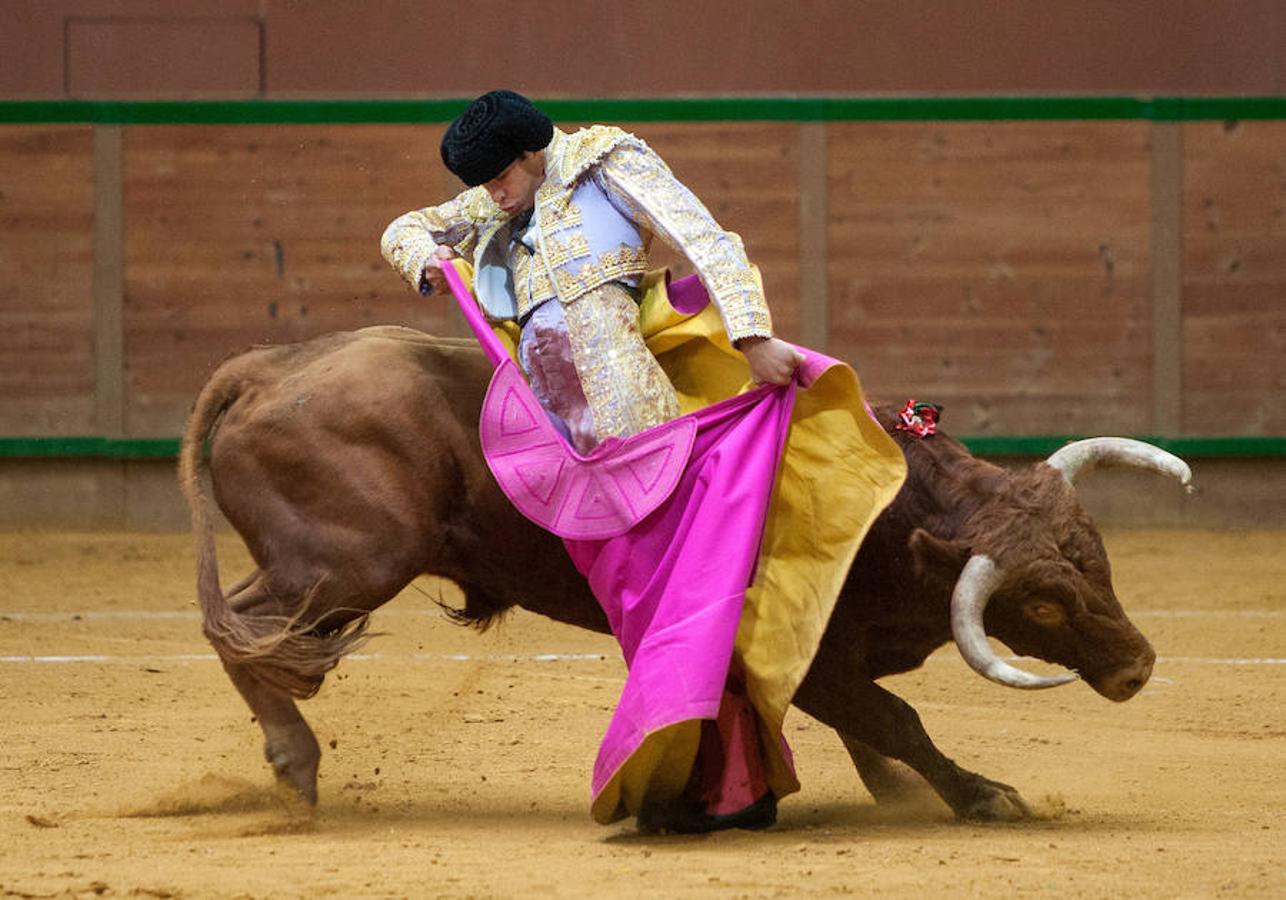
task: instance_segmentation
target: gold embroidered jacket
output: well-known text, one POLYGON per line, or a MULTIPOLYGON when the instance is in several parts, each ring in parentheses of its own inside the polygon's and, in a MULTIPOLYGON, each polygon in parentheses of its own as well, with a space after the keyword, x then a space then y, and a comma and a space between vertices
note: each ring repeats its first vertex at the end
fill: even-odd
POLYGON ((518 318, 545 300, 556 297, 567 304, 609 281, 634 281, 648 270, 648 248, 655 235, 688 258, 720 311, 730 339, 772 335, 771 319, 760 285, 737 234, 721 229, 703 204, 675 178, 666 164, 640 139, 616 127, 596 126, 568 134, 556 129, 546 152, 545 179, 536 195, 533 226, 536 237, 536 254, 510 265, 508 215, 491 200, 484 186, 473 188, 440 205, 406 213, 388 225, 380 243, 384 257, 414 288, 419 286, 424 267, 440 244, 473 261, 476 292, 485 312, 494 319, 518 318))

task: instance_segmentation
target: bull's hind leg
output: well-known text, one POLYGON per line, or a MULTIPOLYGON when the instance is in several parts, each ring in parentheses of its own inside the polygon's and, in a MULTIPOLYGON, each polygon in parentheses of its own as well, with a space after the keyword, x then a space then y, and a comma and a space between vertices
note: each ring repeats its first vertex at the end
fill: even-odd
MULTIPOLYGON (((959 818, 977 820, 1014 820, 1029 816, 1032 811, 1015 789, 964 769, 943 754, 930 739, 914 709, 900 698, 867 679, 850 671, 839 673, 819 654, 793 701, 802 710, 834 728, 845 738, 858 741, 877 754, 904 762, 924 778, 959 818)), ((874 757, 862 752, 854 760, 860 766, 865 762, 874 767, 874 757)))
MULTIPOLYGON (((279 782, 289 786, 312 805, 317 801, 317 774, 320 761, 320 747, 312 730, 302 715, 293 697, 286 691, 259 680, 245 666, 224 662, 224 669, 251 711, 264 734, 264 753, 279 782)), ((237 585, 229 595, 229 603, 238 614, 250 616, 257 614, 282 615, 277 602, 265 588, 261 572, 257 571, 237 585)))
POLYGON ((295 701, 289 694, 257 680, 244 666, 224 664, 225 670, 254 715, 264 734, 264 753, 279 782, 289 786, 312 805, 317 802, 317 776, 320 760, 320 747, 311 728, 301 714, 295 701))
MULTIPOLYGON (((343 548, 325 547, 315 555, 327 561, 325 567, 302 561, 304 541, 295 542, 297 553, 290 567, 283 565, 259 570, 242 581, 227 599, 233 612, 243 618, 273 617, 269 633, 280 631, 283 616, 319 635, 334 634, 395 596, 420 568, 412 543, 399 544, 382 538, 380 545, 343 548)), ((252 664, 225 663, 225 670, 256 718, 264 734, 264 753, 280 782, 292 788, 311 804, 317 802, 317 776, 321 753, 316 737, 301 713, 292 692, 258 676, 252 664)), ((296 691, 308 697, 320 686, 323 676, 295 674, 296 691)), ((281 661, 281 669, 290 666, 290 660, 281 661)), ((266 661, 268 667, 274 666, 271 655, 266 661)))

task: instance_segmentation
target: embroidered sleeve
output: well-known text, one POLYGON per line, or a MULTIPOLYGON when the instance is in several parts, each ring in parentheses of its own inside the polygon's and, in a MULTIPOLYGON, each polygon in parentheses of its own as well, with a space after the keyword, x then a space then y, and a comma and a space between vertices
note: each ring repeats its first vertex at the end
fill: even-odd
POLYGON ((723 230, 700 200, 674 176, 664 161, 642 141, 637 139, 616 146, 594 171, 603 189, 622 212, 688 258, 720 311, 730 340, 756 336, 772 337, 771 317, 759 281, 752 270, 739 235, 723 230))
POLYGON ((477 238, 478 226, 487 216, 486 204, 490 202, 483 187, 467 190, 444 204, 409 212, 395 219, 386 229, 381 239, 381 252, 388 263, 414 288, 419 289, 425 264, 429 261, 438 246, 448 246, 461 256, 470 256, 477 238))

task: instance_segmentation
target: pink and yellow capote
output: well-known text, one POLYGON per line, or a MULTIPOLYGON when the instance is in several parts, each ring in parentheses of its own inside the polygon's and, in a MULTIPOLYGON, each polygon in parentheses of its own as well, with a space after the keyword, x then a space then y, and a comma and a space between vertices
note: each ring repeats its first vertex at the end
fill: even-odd
POLYGON ((689 789, 704 721, 718 719, 731 671, 743 682, 759 731, 762 759, 754 764, 778 799, 800 788, 782 731, 786 709, 810 665, 854 556, 873 521, 895 495, 905 476, 905 462, 898 447, 868 414, 856 373, 843 363, 806 348, 795 381, 786 386, 752 385, 744 358, 729 344, 722 321, 695 277, 672 282, 663 271, 644 278, 640 313, 643 335, 677 390, 682 416, 625 439, 608 438, 586 457, 578 455, 545 423, 512 358, 518 332, 513 322, 486 322, 468 289, 469 266, 458 261, 443 268, 466 317, 497 370, 479 423, 485 454, 504 491, 529 518, 559 535, 605 611, 629 668, 627 679, 594 763, 591 812, 603 824, 638 814, 645 805, 673 800, 689 789))

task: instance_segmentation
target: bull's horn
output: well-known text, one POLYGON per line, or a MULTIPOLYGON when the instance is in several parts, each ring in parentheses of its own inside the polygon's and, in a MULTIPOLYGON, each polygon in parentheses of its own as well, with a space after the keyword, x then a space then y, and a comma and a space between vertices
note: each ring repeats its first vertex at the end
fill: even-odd
POLYGON ((1190 467, 1180 458, 1160 448, 1142 441, 1117 437, 1100 437, 1076 441, 1057 450, 1046 460, 1047 464, 1059 470, 1068 482, 1072 483, 1083 468, 1104 465, 1123 465, 1146 469, 1177 478, 1188 490, 1192 491, 1190 467))
POLYGON ((983 622, 984 610, 993 593, 1004 578, 1004 574, 988 556, 974 554, 966 564, 954 589, 951 606, 951 626, 955 641, 962 655, 971 668, 986 678, 1003 685, 1023 689, 1037 689, 1054 687, 1077 679, 1077 675, 1039 676, 1020 670, 1000 659, 992 650, 987 639, 983 622))

